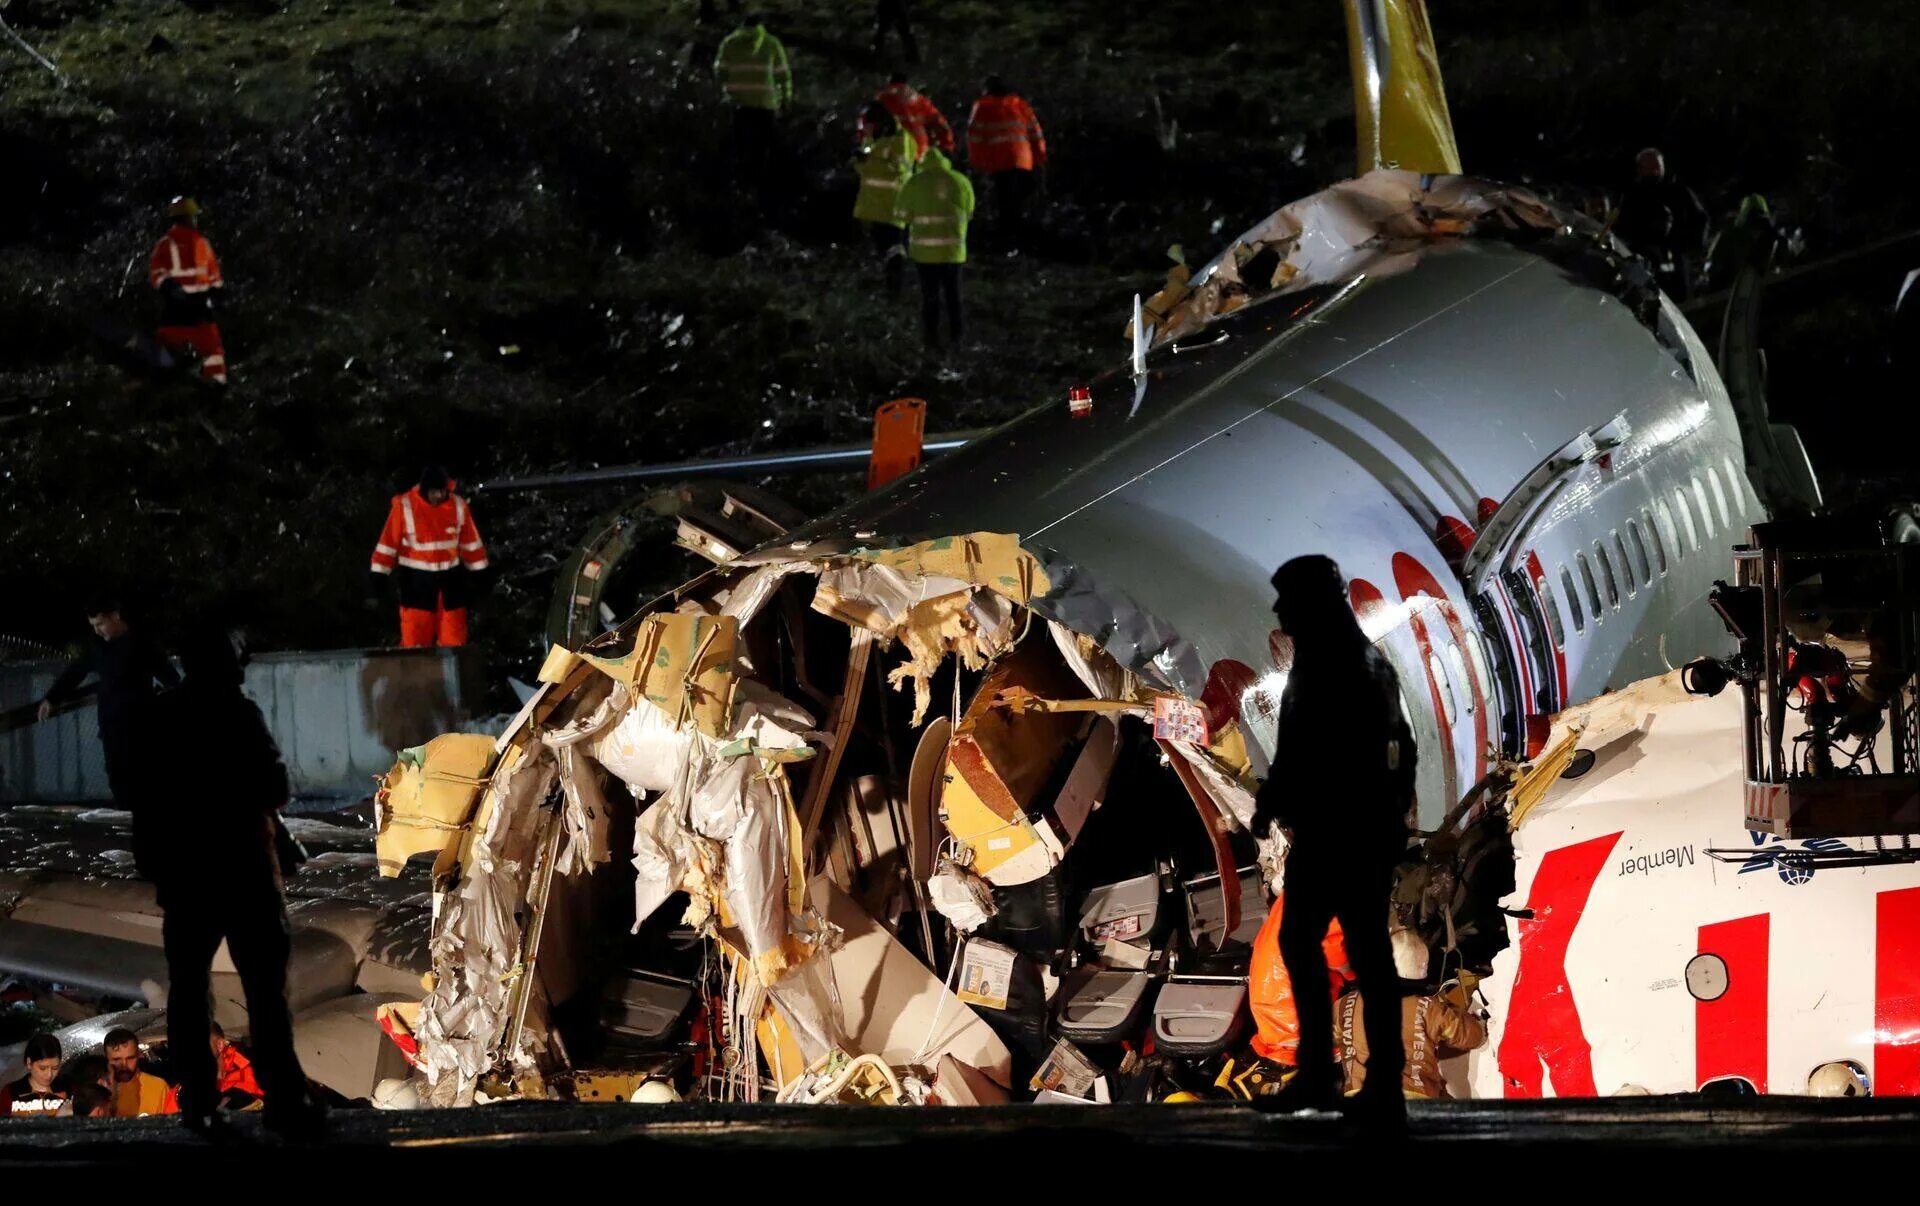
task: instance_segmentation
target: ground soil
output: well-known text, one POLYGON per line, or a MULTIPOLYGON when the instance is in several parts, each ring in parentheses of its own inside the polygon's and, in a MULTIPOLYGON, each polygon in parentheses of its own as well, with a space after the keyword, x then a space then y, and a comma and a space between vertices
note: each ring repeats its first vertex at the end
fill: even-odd
MULTIPOLYGON (((912 299, 889 299, 850 212, 853 116, 899 56, 870 50, 869 4, 764 5, 791 55, 799 96, 783 123, 780 204, 764 217, 731 184, 724 152, 726 115, 707 68, 722 28, 697 25, 694 4, 622 0, 256 0, 13 0, 4 18, 60 67, 61 78, 0 42, 0 440, 0 634, 62 645, 80 633, 75 604, 93 583, 116 583, 163 625, 223 604, 245 618, 266 646, 378 644, 392 636, 391 614, 361 607, 365 560, 389 498, 434 458, 468 479, 863 439, 876 404, 900 395, 927 397, 936 431, 1001 420, 1121 358, 1128 298, 1157 285, 1175 243, 1197 262, 1275 206, 1351 172, 1352 126, 1341 7, 1332 0, 1262 6, 1188 1, 1128 10, 1084 0, 1013 6, 970 0, 916 6, 923 59, 912 75, 958 125, 985 72, 1003 73, 1035 103, 1054 148, 1034 252, 1005 258, 984 223, 970 270, 971 344, 943 358, 923 350, 912 299), (225 395, 129 375, 88 334, 94 320, 150 321, 143 266, 169 196, 195 194, 230 281, 223 320, 236 383, 225 395)), ((1915 111, 1908 49, 1920 15, 1892 3, 1837 5, 1488 2, 1432 9, 1467 167, 1585 201, 1620 187, 1635 149, 1656 142, 1718 214, 1760 191, 1815 256, 1919 225, 1913 163, 1888 141, 1915 111)), ((608 492, 483 497, 477 514, 501 572, 476 624, 497 671, 525 674, 536 654, 553 571, 593 515, 621 500, 608 492)), ((1880 329, 1901 265, 1773 324, 1775 382, 1822 420, 1833 388, 1870 400, 1889 391, 1880 329)), ((1903 482, 1905 456, 1865 457, 1810 431, 1830 478, 1885 491, 1903 482)), ((844 478, 774 484, 808 511, 825 510, 861 484, 844 478)), ((634 594, 685 576, 664 536, 634 594)))

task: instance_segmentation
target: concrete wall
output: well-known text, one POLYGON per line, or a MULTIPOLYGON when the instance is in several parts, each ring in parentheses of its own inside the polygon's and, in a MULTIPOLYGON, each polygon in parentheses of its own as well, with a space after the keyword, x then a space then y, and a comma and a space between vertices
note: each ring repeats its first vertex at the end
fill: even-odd
MULTIPOLYGON (((372 793, 372 778, 391 768, 395 751, 448 731, 470 728, 470 701, 477 697, 476 678, 458 650, 340 650, 257 654, 247 668, 245 691, 260 707, 288 765, 297 795, 361 797, 372 793)), ((110 799, 93 707, 89 705, 0 734, 0 802, 104 801, 110 799)), ((38 701, 62 667, 56 662, 0 664, 0 712, 38 701)), ((201 756, 217 756, 218 734, 208 733, 210 746, 201 756)))

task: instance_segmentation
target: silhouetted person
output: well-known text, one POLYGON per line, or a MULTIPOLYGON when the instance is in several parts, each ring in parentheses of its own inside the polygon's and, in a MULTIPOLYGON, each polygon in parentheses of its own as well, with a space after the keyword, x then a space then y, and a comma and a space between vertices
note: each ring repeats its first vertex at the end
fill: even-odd
POLYGON ((916 64, 921 60, 912 28, 906 0, 877 0, 875 11, 875 29, 873 51, 876 56, 882 55, 886 35, 891 31, 898 36, 905 60, 908 64, 916 64))
POLYGON ((54 706, 73 696, 89 678, 97 678, 96 717, 110 789, 119 808, 132 808, 146 749, 156 685, 168 688, 179 683, 179 675, 158 647, 124 618, 118 598, 102 594, 85 605, 93 635, 82 654, 69 663, 49 689, 38 709, 38 719, 44 722, 50 717, 54 706))
POLYGON ((1920 289, 1915 286, 1920 280, 1920 268, 1906 273, 1897 292, 1893 310, 1891 349, 1891 360, 1896 369, 1906 372, 1920 367, 1920 289))
POLYGON ((1689 295, 1693 261, 1704 245, 1709 224, 1705 208, 1692 190, 1668 174, 1662 152, 1649 146, 1636 155, 1634 181, 1624 195, 1613 230, 1631 250, 1652 263, 1660 286, 1678 302, 1689 295))
POLYGON ((902 287, 907 259, 905 219, 898 210, 899 193, 913 173, 919 153, 912 137, 879 101, 869 101, 863 109, 859 125, 864 133, 854 163, 859 182, 852 216, 865 227, 881 266, 889 298, 897 298, 902 287))
MULTIPOLYGON (((1405 1119, 1400 1089, 1405 1057, 1400 1030, 1399 983, 1389 938, 1389 903, 1393 870, 1406 848, 1416 749, 1401 710, 1398 680, 1387 658, 1368 641, 1354 616, 1340 570, 1332 560, 1318 555, 1291 559, 1274 574, 1275 614, 1293 646, 1293 661, 1281 700, 1274 762, 1256 800, 1256 833, 1275 820, 1290 831, 1279 945, 1289 978, 1296 985, 1325 985, 1329 974, 1321 943, 1333 918, 1339 919, 1358 989, 1366 999, 1367 1082, 1353 1103, 1385 1123, 1405 1119)), ((1296 1076, 1270 1104, 1279 1109, 1333 1108, 1343 1081, 1333 1061, 1331 1003, 1328 993, 1296 992, 1299 1035, 1296 1076)))
POLYGON ((180 648, 186 682, 164 700, 167 724, 185 749, 210 742, 219 750, 220 774, 184 777, 182 793, 164 798, 157 791, 135 816, 135 851, 143 870, 155 883, 164 913, 163 934, 170 979, 167 1007, 169 1049, 177 1063, 180 1108, 187 1125, 204 1130, 213 1123, 219 1071, 210 1044, 210 967, 223 938, 245 991, 253 1056, 270 1129, 309 1134, 323 1123, 295 1053, 286 987, 290 940, 282 889, 281 828, 277 814, 291 794, 287 771, 259 709, 242 694, 242 659, 230 632, 204 624, 180 648))

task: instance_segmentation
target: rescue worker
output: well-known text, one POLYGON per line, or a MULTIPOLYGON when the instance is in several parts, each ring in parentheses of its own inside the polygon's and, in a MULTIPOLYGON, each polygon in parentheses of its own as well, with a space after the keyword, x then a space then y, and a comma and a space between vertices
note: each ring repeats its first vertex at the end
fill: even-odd
POLYGON ((961 282, 962 267, 967 259, 967 227, 976 204, 972 187, 965 175, 953 169, 942 150, 928 149, 915 174, 900 190, 899 212, 907 227, 909 256, 915 264, 921 285, 923 325, 928 346, 936 350, 943 347, 940 331, 941 312, 944 308, 952 345, 958 346, 964 334, 961 282))
POLYGON ((766 29, 762 16, 752 13, 719 44, 713 69, 732 108, 732 149, 737 177, 758 191, 765 191, 768 161, 773 151, 778 114, 792 101, 792 82, 786 53, 780 40, 766 29))
MULTIPOLYGON (((1440 1062, 1478 1049, 1488 1039, 1484 1021, 1471 1009, 1464 989, 1455 981, 1433 994, 1408 995, 1402 998, 1400 1023, 1406 1058, 1400 1089, 1406 1098, 1448 1099, 1452 1098, 1440 1069, 1440 1062)), ((1362 1092, 1368 1077, 1369 1052, 1365 1006, 1358 992, 1348 992, 1337 1000, 1335 1008, 1335 1049, 1347 1096, 1362 1092)), ((1430 954, 1424 942, 1412 931, 1397 928, 1391 936, 1396 969, 1402 981, 1423 982, 1427 978, 1430 954)))
POLYGON ((488 558, 466 501, 456 493, 444 467, 428 466, 413 489, 392 498, 389 513, 372 554, 370 574, 393 577, 397 589, 401 648, 463 646, 468 640, 468 601, 474 593, 474 576, 488 568, 488 558))
POLYGON ((1676 301, 1685 301, 1690 292, 1693 260, 1703 248, 1708 228, 1707 212, 1695 192, 1669 175, 1662 152, 1649 146, 1636 155, 1634 181, 1624 195, 1613 229, 1631 250, 1653 264, 1659 285, 1676 301))
MULTIPOLYGON (((1287 562, 1274 573, 1275 614, 1294 656, 1280 705, 1273 770, 1256 797, 1255 833, 1276 822, 1290 831, 1279 946, 1292 984, 1323 984, 1330 973, 1322 946, 1330 921, 1338 918, 1358 989, 1373 1007, 1365 1018, 1372 1079, 1353 1104, 1388 1126, 1404 1122, 1404 1101, 1396 1088, 1406 1061, 1399 1027, 1399 986, 1389 940, 1388 920, 1393 871, 1406 850, 1415 761, 1413 737, 1401 711, 1398 679, 1386 657, 1368 641, 1353 614, 1342 574, 1331 558, 1311 554, 1287 562)), ((1322 993, 1295 993, 1300 1034, 1296 1076, 1277 1096, 1263 1100, 1274 1109, 1331 1108, 1339 1099, 1340 1075, 1333 1061, 1331 1003, 1322 993)))
POLYGON ((157 341, 172 354, 198 359, 202 380, 224 386, 228 381, 227 364, 219 327, 214 320, 213 295, 224 287, 220 266, 211 246, 198 229, 200 207, 192 197, 174 197, 166 213, 172 225, 151 250, 148 279, 160 302, 157 341))
POLYGON ((0 1119, 20 1119, 57 1116, 67 1104, 69 1095, 54 1088, 54 1081, 60 1070, 62 1055, 60 1044, 52 1033, 35 1033, 27 1039, 22 1052, 25 1074, 17 1080, 0 1085, 0 1119))
POLYGON ((84 607, 93 635, 82 654, 70 662, 58 675, 39 705, 37 716, 42 723, 50 718, 56 705, 70 699, 89 678, 97 677, 96 719, 110 790, 119 808, 132 809, 137 793, 146 746, 147 722, 157 687, 177 686, 179 675, 159 648, 124 618, 117 598, 103 593, 84 607))
POLYGON ((141 1068, 139 1043, 135 1034, 129 1029, 118 1027, 108 1031, 101 1043, 107 1062, 113 1097, 113 1116, 126 1118, 177 1113, 178 1108, 165 1081, 141 1068))
MULTIPOLYGON (((933 102, 909 84, 905 73, 895 73, 875 97, 914 139, 917 155, 924 155, 930 145, 949 154, 955 150, 955 141, 950 125, 933 102)), ((864 117, 856 129, 856 137, 863 142, 868 134, 864 117)))
POLYGON ((255 1074, 252 1062, 240 1049, 228 1040, 220 1023, 214 1020, 210 1025, 209 1044, 217 1064, 216 1093, 219 1104, 226 1108, 239 1109, 264 1099, 265 1095, 255 1074))
POLYGON ((169 974, 167 1005, 168 1039, 179 1081, 178 1106, 188 1127, 205 1132, 214 1127, 220 1072, 214 1051, 209 1004, 211 963, 224 941, 245 993, 250 1034, 267 1127, 288 1134, 311 1134, 324 1126, 324 1111, 311 1099, 295 1048, 286 993, 290 932, 281 886, 289 867, 279 815, 291 792, 287 771, 259 709, 241 693, 242 658, 231 633, 209 623, 196 630, 181 648, 185 685, 166 696, 165 728, 185 742, 190 734, 219 734, 221 774, 180 783, 180 790, 194 794, 134 813, 136 849, 145 848, 163 915, 163 939, 169 974))
MULTIPOLYGON (((1256 1028, 1249 1044, 1259 1058, 1290 1068, 1297 1063, 1299 1029, 1291 982, 1279 949, 1279 935, 1284 915, 1285 893, 1273 899, 1267 918, 1254 939, 1249 974, 1249 1008, 1256 1028)), ((1329 967, 1328 1000, 1335 1000, 1353 979, 1337 919, 1329 928, 1322 942, 1329 967)))
POLYGON ((875 250, 880 255, 889 297, 897 297, 902 283, 906 253, 901 215, 898 203, 901 188, 912 175, 918 153, 912 138, 878 101, 869 102, 862 114, 862 124, 876 132, 862 144, 854 164, 860 180, 853 213, 856 220, 865 223, 875 250))
POLYGON ((890 32, 896 33, 900 41, 905 61, 910 64, 916 64, 920 61, 917 43, 912 30, 906 0, 877 0, 875 11, 875 28, 873 52, 876 57, 882 53, 885 37, 890 32))
POLYGON ((1030 105, 997 77, 987 79, 983 95, 973 104, 968 123, 968 159, 970 168, 989 177, 993 187, 996 235, 1012 249, 1020 249, 1024 243, 1024 214, 1046 162, 1047 150, 1043 131, 1030 105))

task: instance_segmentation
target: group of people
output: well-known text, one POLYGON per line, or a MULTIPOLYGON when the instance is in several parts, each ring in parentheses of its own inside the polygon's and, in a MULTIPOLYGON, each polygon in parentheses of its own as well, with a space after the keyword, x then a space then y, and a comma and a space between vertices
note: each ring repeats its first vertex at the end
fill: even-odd
MULTIPOLYGON (((194 624, 179 645, 178 673, 155 641, 129 623, 117 598, 101 597, 86 607, 93 636, 86 650, 59 677, 39 708, 43 720, 91 677, 96 679, 100 734, 114 802, 131 813, 134 866, 155 888, 167 966, 167 1036, 178 1111, 193 1128, 213 1130, 233 1062, 210 1010, 212 961, 224 941, 247 999, 248 1026, 269 1126, 287 1132, 309 1132, 323 1120, 295 1054, 286 988, 291 939, 281 884, 303 855, 279 818, 291 794, 287 770, 259 708, 243 694, 244 650, 238 633, 211 619, 194 624), (180 774, 174 751, 194 748, 217 733, 223 772, 214 778, 180 774)), ((48 1103, 61 1053, 42 1035, 29 1048, 24 1100, 48 1103)), ((137 1070, 137 1055, 121 1057, 115 1035, 108 1035, 109 1064, 137 1070)), ((157 1104, 136 1112, 168 1112, 157 1104)))
MULTIPOLYGON (((866 227, 890 295, 898 296, 907 260, 913 262, 921 285, 923 326, 928 345, 938 351, 963 340, 962 266, 967 262, 970 223, 977 205, 973 181, 955 163, 958 146, 953 128, 934 102, 912 85, 906 73, 896 73, 862 108, 856 121, 854 168, 859 181, 852 216, 866 227)), ((989 183, 995 206, 995 231, 1009 252, 1017 254, 1029 243, 1026 213, 1048 159, 1044 132, 1030 104, 997 76, 988 78, 966 124, 966 167, 989 183)), ((793 101, 793 76, 784 46, 759 17, 751 15, 719 44, 713 70, 732 112, 732 147, 737 172, 764 196, 766 172, 779 114, 793 101)), ((879 37, 890 27, 884 11, 879 20, 879 37)))
MULTIPOLYGON (((100 1052, 66 1061, 57 1037, 50 1033, 35 1033, 23 1047, 24 1076, 0 1086, 0 1120, 46 1117, 133 1117, 182 1114, 183 1083, 171 1083, 146 1069, 141 1042, 132 1030, 117 1027, 105 1033, 100 1052)), ((211 1100, 222 1110, 260 1109, 267 1099, 250 1058, 227 1037, 219 1022, 208 1022, 208 1047, 215 1071, 211 1100)), ((182 1066, 198 1063, 197 1050, 182 1066)))

